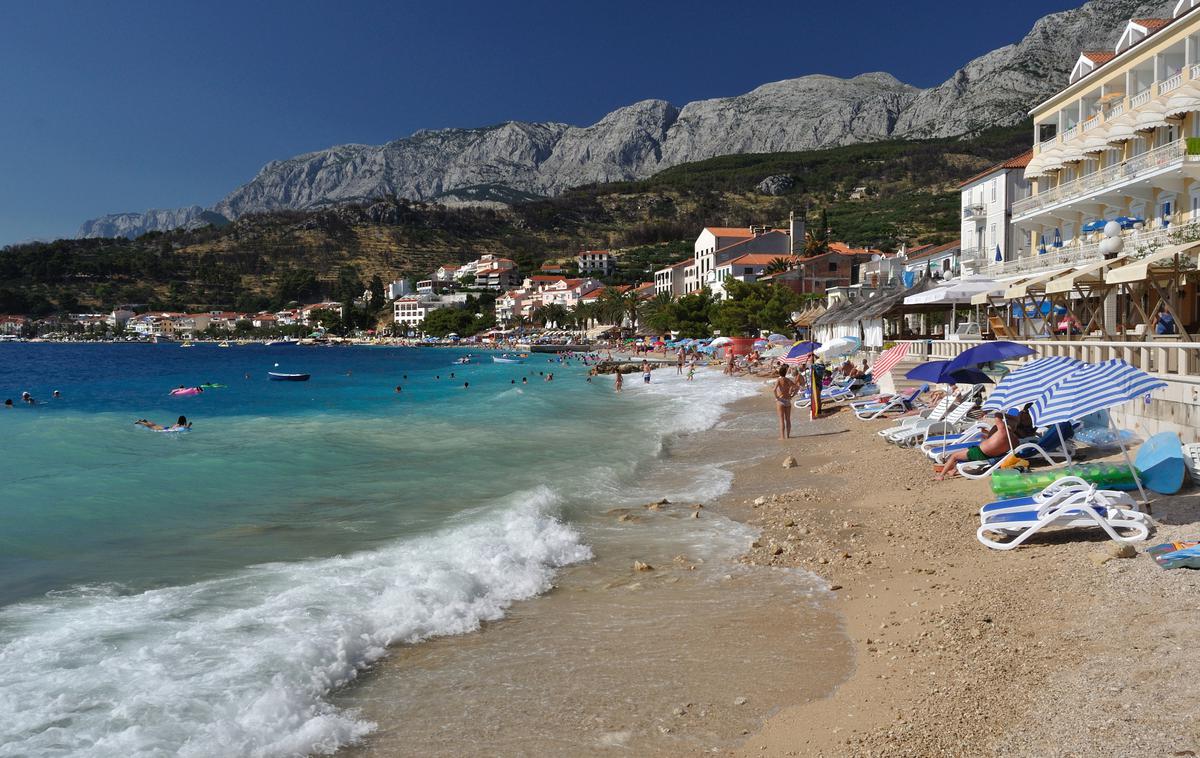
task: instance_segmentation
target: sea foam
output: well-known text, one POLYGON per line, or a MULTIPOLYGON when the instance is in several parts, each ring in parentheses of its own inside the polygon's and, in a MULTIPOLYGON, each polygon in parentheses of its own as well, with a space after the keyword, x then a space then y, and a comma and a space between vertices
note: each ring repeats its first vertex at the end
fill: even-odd
POLYGON ((198 756, 230 755, 279 756, 329 753, 369 732, 374 725, 329 704, 325 696, 385 654, 387 646, 473 631, 483 622, 500 618, 511 603, 549 590, 555 569, 591 557, 575 531, 549 515, 558 498, 547 488, 526 492, 456 528, 343 557, 253 566, 226 578, 124 595, 111 588, 90 588, 0 610, 0 756, 198 756))

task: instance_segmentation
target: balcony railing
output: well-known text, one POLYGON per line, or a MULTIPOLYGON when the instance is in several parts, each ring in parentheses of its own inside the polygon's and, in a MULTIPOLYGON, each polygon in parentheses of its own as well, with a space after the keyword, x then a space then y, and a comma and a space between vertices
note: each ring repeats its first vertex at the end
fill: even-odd
MULTIPOLYGON (((1082 242, 1058 248, 1047 247, 1047 252, 1043 254, 1035 253, 1012 260, 988 264, 986 270, 987 275, 993 277, 1022 273, 1032 273, 1094 261, 1101 257, 1098 241, 1082 242)), ((1124 253, 1130 253, 1139 248, 1151 247, 1168 243, 1170 234, 1177 230, 1169 228, 1150 231, 1142 230, 1135 233, 1131 232, 1124 235, 1124 253)))
POLYGON ((1086 132, 1099 125, 1102 117, 1097 113, 1084 121, 1080 126, 1081 132, 1086 132))
POLYGON ((1153 87, 1151 86, 1144 89, 1130 98, 1129 105, 1131 109, 1136 109, 1147 103, 1153 95, 1153 87))
POLYGON ((1161 95, 1165 94, 1177 88, 1182 84, 1183 78, 1182 72, 1181 72, 1164 80, 1158 84, 1158 93, 1161 95))
POLYGON ((1065 142, 1069 141, 1075 137, 1078 133, 1078 129, 1076 126, 1072 126, 1064 131, 1062 135, 1062 141, 1065 142))
POLYGON ((1200 63, 1191 65, 1190 74, 1190 79, 1200 79, 1200 63))
POLYGON ((1108 109, 1107 118, 1112 119, 1123 114, 1125 110, 1125 104, 1123 100, 1116 101, 1108 109))
POLYGON ((968 219, 986 215, 986 208, 981 204, 976 203, 968 205, 963 208, 963 218, 968 219))
POLYGON ((1177 140, 1168 144, 1151 150, 1124 161, 1112 165, 1013 203, 1012 212, 1015 217, 1035 212, 1050 206, 1132 180, 1142 173, 1153 171, 1182 162, 1186 154, 1186 140, 1177 140))

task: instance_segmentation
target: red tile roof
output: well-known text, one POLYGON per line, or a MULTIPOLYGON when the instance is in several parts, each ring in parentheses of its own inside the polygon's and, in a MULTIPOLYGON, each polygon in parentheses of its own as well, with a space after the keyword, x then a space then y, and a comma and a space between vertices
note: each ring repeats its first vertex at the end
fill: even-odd
POLYGON ((1105 51, 1084 51, 1082 55, 1097 64, 1103 64, 1116 57, 1115 52, 1105 51))
MULTIPOLYGON (((786 238, 789 235, 779 230, 771 230, 757 237, 750 237, 730 244, 718 249, 717 253, 728 251, 739 246, 748 244, 761 238, 776 235, 781 235, 786 238)), ((780 256, 785 253, 779 253, 780 256)))
POLYGON ((955 249, 960 247, 961 241, 954 241, 937 246, 925 245, 910 251, 906 254, 908 261, 925 258, 955 249))
POLYGON ((726 262, 717 267, 736 265, 748 266, 767 265, 778 259, 782 259, 792 263, 798 261, 795 257, 783 254, 755 253, 751 253, 739 257, 726 262))
POLYGON ((530 280, 536 282, 553 282, 564 281, 565 277, 561 275, 534 275, 529 277, 530 280))
POLYGON ((717 227, 705 227, 705 229, 718 237, 732 237, 751 238, 755 235, 747 228, 717 227))
POLYGON ((1156 31, 1163 28, 1171 23, 1172 19, 1154 18, 1136 18, 1132 21, 1138 25, 1146 28, 1150 31, 1156 31))
POLYGON ((1026 167, 1032 158, 1032 149, 994 165, 972 176, 961 183, 959 187, 964 187, 990 174, 1003 169, 1022 169, 1026 167))

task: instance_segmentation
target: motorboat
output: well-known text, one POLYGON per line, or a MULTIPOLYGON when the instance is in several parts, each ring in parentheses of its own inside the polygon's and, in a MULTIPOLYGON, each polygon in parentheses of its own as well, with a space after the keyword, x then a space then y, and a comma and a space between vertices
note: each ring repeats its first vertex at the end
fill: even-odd
POLYGON ((308 381, 310 378, 310 374, 306 373, 293 373, 267 372, 271 381, 286 381, 299 382, 308 381))
POLYGON ((520 356, 511 354, 504 354, 497 356, 492 356, 493 363, 508 364, 520 364, 524 363, 524 358, 520 356))

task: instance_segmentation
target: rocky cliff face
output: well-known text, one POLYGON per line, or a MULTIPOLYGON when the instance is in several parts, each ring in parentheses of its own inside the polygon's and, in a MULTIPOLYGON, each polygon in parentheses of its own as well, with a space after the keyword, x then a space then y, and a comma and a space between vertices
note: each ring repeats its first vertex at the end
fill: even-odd
POLYGON ((84 222, 81 226, 77 236, 82 238, 93 237, 104 237, 108 238, 123 237, 131 239, 151 231, 160 231, 181 228, 194 228, 211 224, 217 224, 228 221, 216 213, 196 205, 175 209, 156 209, 140 212, 113 214, 84 222))
MULTIPOLYGON (((213 210, 227 218, 260 211, 315 208, 393 194, 416 200, 493 203, 533 195, 552 195, 584 184, 643 178, 670 166, 727 154, 805 150, 894 137, 926 137, 968 134, 993 125, 1018 123, 1032 105, 1063 87, 1080 50, 1111 48, 1129 17, 1169 16, 1173 2, 1140 0, 1093 0, 1079 8, 1046 16, 1018 43, 991 52, 968 63, 943 84, 923 91, 882 72, 846 79, 815 75, 766 84, 739 96, 692 102, 679 109, 663 100, 647 100, 619 109, 587 128, 555 123, 509 122, 486 128, 425 131, 382 145, 345 145, 266 164, 257 176, 219 202, 213 210)), ((183 209, 120 214, 85 222, 78 236, 126 236, 202 222, 198 206, 183 209)))
POLYGON ((1039 19, 1029 33, 1018 43, 995 50, 971 61, 941 85, 920 92, 897 121, 896 134, 921 137, 952 136, 978 131, 994 124, 1018 123, 1030 108, 1064 87, 1079 53, 1085 50, 1112 50, 1130 17, 1171 17, 1175 2, 1159 0, 1093 0, 1078 8, 1051 14, 1039 19))

